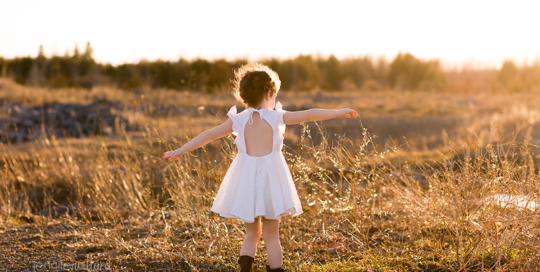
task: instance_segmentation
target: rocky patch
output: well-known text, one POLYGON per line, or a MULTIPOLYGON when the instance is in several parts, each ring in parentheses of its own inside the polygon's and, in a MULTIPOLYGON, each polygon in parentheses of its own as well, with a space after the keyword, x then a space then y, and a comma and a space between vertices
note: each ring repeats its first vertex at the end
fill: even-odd
POLYGON ((98 99, 89 104, 65 103, 46 103, 42 105, 26 108, 14 102, 6 101, 0 104, 0 111, 3 117, 0 118, 0 141, 4 143, 17 143, 31 141, 45 134, 48 138, 53 136, 57 138, 74 137, 78 138, 96 135, 110 135, 115 134, 121 127, 127 131, 138 130, 139 126, 136 124, 129 123, 129 121, 115 113, 124 110, 122 104, 104 99, 98 99))

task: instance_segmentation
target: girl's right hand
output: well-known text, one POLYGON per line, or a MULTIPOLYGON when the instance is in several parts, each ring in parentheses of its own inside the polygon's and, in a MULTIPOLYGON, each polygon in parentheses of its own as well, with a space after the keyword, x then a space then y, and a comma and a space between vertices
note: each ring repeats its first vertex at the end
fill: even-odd
POLYGON ((169 151, 162 153, 165 155, 161 158, 164 159, 170 158, 167 160, 169 161, 179 159, 177 158, 185 153, 186 152, 181 151, 181 149, 178 149, 173 151, 169 151))
POLYGON ((357 111, 351 109, 345 108, 340 110, 339 111, 339 117, 344 117, 348 118, 352 117, 354 118, 358 117, 358 115, 357 111))

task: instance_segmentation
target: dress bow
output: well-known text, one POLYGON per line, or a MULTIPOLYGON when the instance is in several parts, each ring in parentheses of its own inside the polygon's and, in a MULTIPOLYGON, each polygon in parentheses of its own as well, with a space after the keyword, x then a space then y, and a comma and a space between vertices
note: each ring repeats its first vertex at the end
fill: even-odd
POLYGON ((249 114, 248 121, 249 125, 252 125, 253 123, 253 112, 255 111, 259 112, 259 115, 262 121, 263 118, 261 113, 260 110, 259 110, 252 108, 251 107, 251 112, 249 114))

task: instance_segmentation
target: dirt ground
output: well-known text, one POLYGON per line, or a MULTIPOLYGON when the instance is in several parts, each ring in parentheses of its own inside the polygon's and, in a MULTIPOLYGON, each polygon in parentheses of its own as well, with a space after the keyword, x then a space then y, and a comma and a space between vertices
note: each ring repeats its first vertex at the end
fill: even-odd
POLYGON ((131 255, 130 248, 117 245, 113 243, 107 243, 107 239, 99 239, 99 242, 93 240, 92 235, 98 233, 105 233, 112 230, 125 232, 123 239, 130 240, 138 240, 143 238, 148 239, 148 235, 140 235, 143 233, 137 233, 138 228, 137 224, 126 222, 119 225, 96 222, 85 223, 69 219, 50 219, 51 221, 43 233, 35 224, 25 223, 5 225, 0 228, 0 271, 188 271, 181 269, 186 267, 184 260, 180 255, 175 257, 173 251, 165 260, 157 256, 143 259, 131 255))

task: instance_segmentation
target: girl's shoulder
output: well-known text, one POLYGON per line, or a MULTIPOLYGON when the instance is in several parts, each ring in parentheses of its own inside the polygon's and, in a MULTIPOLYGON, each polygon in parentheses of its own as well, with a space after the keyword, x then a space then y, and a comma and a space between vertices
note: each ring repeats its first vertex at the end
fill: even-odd
POLYGON ((237 110, 237 109, 236 105, 235 105, 231 107, 227 114, 227 115, 229 118, 233 118, 238 115, 237 110))
POLYGON ((287 112, 287 111, 283 109, 283 105, 279 102, 277 102, 275 107, 275 111, 278 117, 282 119, 284 114, 287 112))
POLYGON ((233 105, 229 110, 227 114, 228 117, 232 119, 236 119, 240 118, 249 114, 249 108, 245 107, 247 108, 242 109, 239 111, 236 105, 233 105))
POLYGON ((278 112, 284 112, 283 107, 283 105, 279 102, 277 102, 275 106, 275 111, 278 112))

